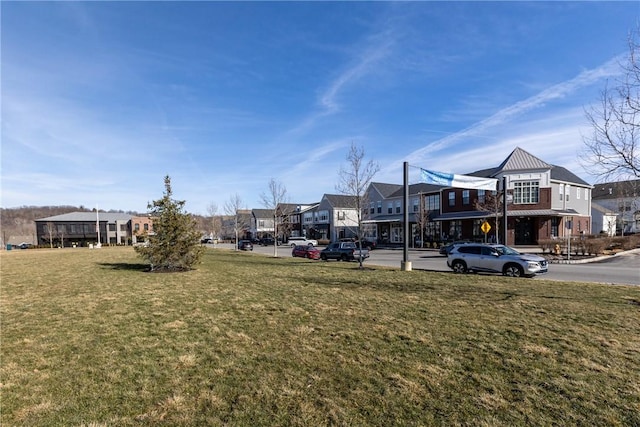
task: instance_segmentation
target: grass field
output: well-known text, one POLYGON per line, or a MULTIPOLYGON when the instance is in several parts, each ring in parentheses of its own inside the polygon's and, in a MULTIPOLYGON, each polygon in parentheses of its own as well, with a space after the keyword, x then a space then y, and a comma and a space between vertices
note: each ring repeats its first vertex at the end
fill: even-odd
POLYGON ((356 263, 328 263, 209 249, 196 271, 170 274, 148 274, 131 248, 104 248, 97 250, 82 249, 13 251, 1 253, 1 425, 6 426, 119 426, 162 425, 318 426, 469 425, 478 426, 585 425, 640 426, 640 287, 572 283, 373 268, 359 271, 356 263))

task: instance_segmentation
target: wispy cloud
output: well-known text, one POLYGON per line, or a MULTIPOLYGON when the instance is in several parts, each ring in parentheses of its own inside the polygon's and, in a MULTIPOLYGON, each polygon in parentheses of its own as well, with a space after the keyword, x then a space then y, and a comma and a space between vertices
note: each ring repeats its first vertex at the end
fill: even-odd
POLYGON ((335 78, 331 80, 327 86, 320 94, 317 101, 320 110, 315 111, 303 119, 302 122, 287 132, 289 134, 298 134, 303 133, 314 127, 318 121, 327 116, 332 115, 340 111, 341 107, 340 100, 341 95, 351 86, 355 84, 378 67, 381 61, 386 58, 392 53, 395 40, 392 30, 387 30, 377 33, 368 38, 366 46, 358 52, 353 59, 335 78))
MULTIPOLYGON (((552 86, 531 97, 507 107, 488 117, 458 132, 446 136, 408 154, 405 158, 410 159, 412 164, 418 165, 424 162, 431 161, 434 157, 445 158, 456 152, 456 146, 462 143, 468 143, 481 137, 487 143, 487 130, 498 128, 502 125, 509 123, 512 134, 514 130, 518 128, 518 124, 512 122, 517 118, 527 113, 570 95, 578 90, 602 80, 619 75, 622 56, 617 56, 594 69, 585 70, 572 79, 552 86)), ((498 146, 509 146, 513 148, 516 141, 504 135, 498 130, 492 134, 494 142, 483 144, 483 151, 488 152, 487 145, 498 146)), ((545 135, 541 134, 538 129, 529 129, 533 134, 518 137, 520 141, 534 142, 538 144, 545 139, 545 135)), ((386 176, 397 175, 402 166, 403 160, 395 160, 380 174, 386 176)), ((465 157, 474 159, 474 164, 481 164, 477 157, 471 156, 469 150, 465 148, 465 157)), ((459 172, 462 165, 459 161, 449 162, 455 166, 455 172, 459 172)), ((549 115, 547 120, 552 120, 553 116, 549 115)))

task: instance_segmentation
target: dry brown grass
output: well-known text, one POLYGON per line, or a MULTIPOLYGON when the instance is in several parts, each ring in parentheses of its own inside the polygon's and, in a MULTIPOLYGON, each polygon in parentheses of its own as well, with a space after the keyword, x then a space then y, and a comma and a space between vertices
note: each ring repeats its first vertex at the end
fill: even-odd
POLYGON ((3 426, 114 425, 428 425, 640 425, 640 305, 640 288, 509 279, 500 277, 400 271, 380 268, 358 271, 353 264, 312 262, 300 259, 276 259, 243 253, 210 250, 197 270, 185 273, 149 274, 130 248, 14 251, 0 255, 1 268, 2 362, 0 386, 3 426))

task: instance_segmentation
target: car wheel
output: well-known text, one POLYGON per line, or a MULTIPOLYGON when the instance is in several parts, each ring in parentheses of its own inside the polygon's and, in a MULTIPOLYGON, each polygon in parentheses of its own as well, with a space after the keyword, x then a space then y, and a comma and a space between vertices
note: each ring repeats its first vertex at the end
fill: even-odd
POLYGON ((524 271, 522 267, 516 264, 507 264, 509 265, 505 266, 503 274, 506 276, 513 277, 520 277, 524 275, 524 271))
POLYGON ((309 254, 307 253, 306 252, 304 257, 306 258, 309 258, 309 254))
POLYGON ((463 274, 467 272, 467 268, 465 263, 462 261, 453 261, 452 268, 453 272, 457 274, 463 274))
POLYGON ((325 254, 321 254, 321 257, 320 255, 321 260, 326 261, 327 261, 327 258, 325 254))
POLYGON ((344 262, 348 261, 348 258, 346 254, 342 254, 340 259, 342 259, 340 260, 344 262))

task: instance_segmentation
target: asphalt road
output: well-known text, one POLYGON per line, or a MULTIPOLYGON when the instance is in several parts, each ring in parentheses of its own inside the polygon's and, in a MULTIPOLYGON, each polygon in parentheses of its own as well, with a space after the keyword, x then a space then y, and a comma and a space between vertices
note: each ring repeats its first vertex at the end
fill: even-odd
MULTIPOLYGON (((546 279, 550 280, 587 282, 613 284, 621 284, 640 285, 640 249, 617 255, 603 261, 578 264, 550 264, 548 273, 536 277, 532 280, 546 279)), ((452 272, 446 264, 446 258, 435 251, 409 250, 409 257, 413 270, 452 272)), ((403 255, 403 250, 378 249, 371 252, 370 258, 366 260, 364 264, 370 264, 400 268, 403 255)), ((272 256, 274 252, 273 246, 254 246, 254 252, 272 256)), ((285 246, 278 246, 278 257, 291 257, 291 248, 285 246)), ((219 244, 215 247, 232 249, 234 245, 226 244, 219 244)))

